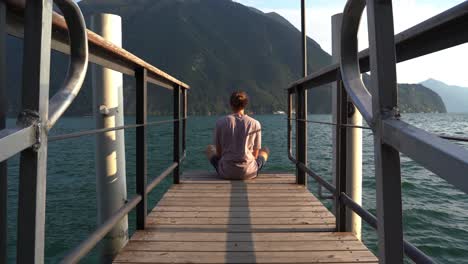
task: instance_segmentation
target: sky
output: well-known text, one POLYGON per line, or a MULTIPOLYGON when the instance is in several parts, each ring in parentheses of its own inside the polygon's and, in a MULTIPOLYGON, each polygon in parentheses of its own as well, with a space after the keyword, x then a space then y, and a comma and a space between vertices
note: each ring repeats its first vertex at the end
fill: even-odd
MULTIPOLYGON (((444 82, 448 84, 468 87, 468 44, 464 44, 453 48, 445 50, 422 57, 401 63, 397 64, 398 83, 418 83, 430 78, 433 78, 444 82)), ((394 24, 396 34, 403 31, 431 17, 465 1, 466 0, 393 0, 394 24)), ((322 49, 330 53, 331 49, 331 16, 343 11, 346 1, 344 0, 306 0, 307 34, 321 45, 322 49)), ((254 7, 264 12, 275 12, 281 15, 288 20, 299 29, 301 21, 300 12, 300 0, 233 0, 245 5, 254 7)), ((367 20, 364 13, 360 28, 359 39, 359 48, 363 49, 368 47, 367 28, 367 20)))

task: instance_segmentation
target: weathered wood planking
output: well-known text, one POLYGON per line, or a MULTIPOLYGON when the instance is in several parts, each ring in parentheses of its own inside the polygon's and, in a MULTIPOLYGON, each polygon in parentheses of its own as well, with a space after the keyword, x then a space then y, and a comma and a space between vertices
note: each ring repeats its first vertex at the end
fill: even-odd
POLYGON ((216 178, 216 174, 203 172, 193 172, 182 175, 182 184, 171 187, 147 218, 148 228, 143 231, 137 231, 126 246, 115 259, 114 263, 377 263, 377 259, 353 234, 333 232, 335 225, 335 217, 308 190, 301 186, 296 185, 294 175, 281 173, 263 174, 256 179, 247 181, 227 181, 216 178))

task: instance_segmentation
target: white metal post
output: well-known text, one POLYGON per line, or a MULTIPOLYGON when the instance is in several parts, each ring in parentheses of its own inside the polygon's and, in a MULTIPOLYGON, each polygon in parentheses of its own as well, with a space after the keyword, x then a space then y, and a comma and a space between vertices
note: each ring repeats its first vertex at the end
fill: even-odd
MULTIPOLYGON (((354 200, 357 204, 362 205, 362 129, 356 128, 348 127, 346 144, 347 143, 346 152, 347 150, 346 173, 346 189, 348 196, 354 200)), ((339 63, 340 54, 341 32, 342 19, 343 15, 342 13, 332 16, 332 57, 333 63, 339 63)), ((350 210, 347 210, 346 230, 355 234, 359 240, 361 238, 362 221, 360 217, 350 210)), ((354 105, 350 102, 347 104, 354 109, 348 109, 348 114, 347 125, 362 126, 362 115, 354 105)), ((333 122, 336 123, 337 118, 336 103, 332 104, 333 122)), ((332 98, 336 98, 336 83, 333 84, 332 98)), ((336 174, 335 167, 333 167, 334 178, 335 180, 336 174)), ((333 145, 335 145, 336 140, 333 140, 333 145)), ((335 132, 332 137, 336 137, 335 132)), ((335 165, 335 155, 333 155, 335 165)), ((334 147, 332 151, 336 151, 334 147)), ((336 100, 331 101, 336 102, 336 100)))
MULTIPOLYGON (((346 172, 347 178, 346 182, 347 193, 350 198, 358 204, 362 205, 362 128, 348 128, 347 139, 347 147, 348 155, 347 153, 346 172)), ((359 240, 361 240, 362 222, 361 218, 351 210, 347 210, 347 231, 354 233, 359 240)), ((355 106, 351 105, 354 109, 354 112, 351 112, 348 118, 348 124, 355 126, 362 126, 362 116, 355 106)))
MULTIPOLYGON (((124 205, 127 199, 126 180, 125 153, 124 130, 101 133, 96 136, 96 144, 95 153, 97 192, 98 214, 98 224, 102 224, 105 221, 121 207, 124 205)), ((116 71, 93 65, 93 110, 97 128, 108 128, 124 125, 123 94, 123 75, 116 71)), ((100 14, 94 16, 91 23, 93 30, 104 38, 118 46, 122 45, 122 28, 121 17, 109 14, 100 14)), ((102 255, 102 262, 111 262, 113 258, 118 252, 128 241, 128 218, 124 217, 112 230, 106 237, 103 242, 102 255)))

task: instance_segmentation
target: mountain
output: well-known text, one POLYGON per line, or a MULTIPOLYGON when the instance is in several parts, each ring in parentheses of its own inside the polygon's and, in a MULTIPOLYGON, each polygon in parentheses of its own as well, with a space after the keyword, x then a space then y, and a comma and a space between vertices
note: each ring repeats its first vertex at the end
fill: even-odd
MULTIPOLYGON (((446 113, 447 111, 444 103, 439 95, 435 92, 424 86, 420 84, 398 84, 398 102, 399 108, 401 113, 446 113)), ((370 83, 370 75, 366 74, 363 74, 362 77, 365 84, 369 87, 370 83)))
POLYGON ((426 87, 420 84, 399 84, 399 108, 402 113, 447 113, 446 107, 442 99, 437 93, 426 87))
MULTIPOLYGON (((121 16, 123 23, 123 47, 148 62, 189 84, 192 88, 189 92, 189 114, 224 113, 228 111, 228 97, 232 91, 239 89, 246 90, 251 98, 250 110, 256 113, 272 113, 273 111, 286 109, 286 94, 285 89, 289 83, 299 78, 301 70, 301 34, 292 24, 276 13, 266 13, 229 0, 85 0, 78 2, 89 24, 90 16, 97 13, 113 13, 121 16)), ((19 106, 19 101, 22 60, 22 41, 9 37, 7 45, 8 80, 10 104, 11 114, 15 114, 19 106)), ((171 112, 171 93, 164 89, 157 89, 149 85, 149 114, 167 114, 171 112)), ((85 85, 75 101, 67 111, 69 115, 88 115, 92 109, 91 79, 88 73, 85 85)), ((314 113, 329 113, 331 109, 330 89, 326 86, 309 91, 309 110, 314 113)), ((331 57, 313 40, 308 38, 308 67, 310 73, 331 63, 331 57)), ((51 70, 51 95, 59 87, 64 78, 68 57, 53 51, 51 70)), ((125 110, 128 114, 135 113, 135 82, 133 78, 124 77, 125 110)), ((409 109, 416 111, 423 108, 408 105, 409 109)), ((410 103, 419 104, 419 100, 414 100, 410 103)), ((415 93, 416 98, 422 95, 415 93)))
POLYGON ((421 84, 429 88, 441 96, 447 108, 448 112, 468 112, 468 88, 464 87, 449 85, 437 80, 429 79, 421 83, 421 84))
MULTIPOLYGON (((119 14, 123 19, 124 48, 187 83, 191 86, 189 112, 196 114, 221 113, 228 111, 227 99, 231 92, 238 89, 246 90, 251 98, 251 110, 257 113, 270 113, 276 110, 286 110, 286 98, 285 89, 290 82, 300 77, 301 67, 301 50, 300 43, 301 35, 298 30, 260 11, 229 0, 122 0, 110 1, 84 0, 79 3, 86 17, 101 12, 119 14)), ((308 64, 311 72, 331 63, 331 58, 316 42, 308 38, 308 48, 311 53, 308 64)), ((157 112, 163 109, 170 109, 169 104, 172 100, 159 100, 155 98, 155 103, 150 106, 150 112, 157 112)), ((311 97, 320 97, 328 92, 324 89, 312 92, 311 97)), ((132 91, 133 83, 129 82, 126 86, 129 93, 129 98, 133 98, 132 91)), ((316 111, 326 111, 323 105, 310 106, 316 111)), ((126 102, 126 110, 134 109, 132 100, 126 102)))

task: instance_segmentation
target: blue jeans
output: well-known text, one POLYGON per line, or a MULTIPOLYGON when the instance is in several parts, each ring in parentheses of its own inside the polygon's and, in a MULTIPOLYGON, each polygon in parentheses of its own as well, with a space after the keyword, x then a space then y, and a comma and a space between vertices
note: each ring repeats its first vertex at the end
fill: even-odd
MULTIPOLYGON (((257 175, 264 166, 266 163, 266 161, 264 157, 259 155, 257 159, 256 160, 258 167, 257 175)), ((218 156, 213 156, 210 161, 210 162, 217 172, 218 172, 218 168, 220 159, 218 156)))

